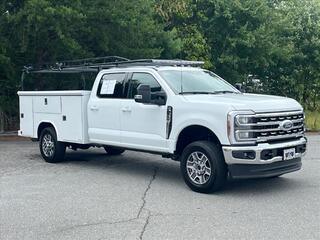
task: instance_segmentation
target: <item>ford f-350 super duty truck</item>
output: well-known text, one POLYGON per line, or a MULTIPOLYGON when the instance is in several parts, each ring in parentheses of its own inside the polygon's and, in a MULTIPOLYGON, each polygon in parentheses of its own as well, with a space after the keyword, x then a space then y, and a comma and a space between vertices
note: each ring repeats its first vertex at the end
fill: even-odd
POLYGON ((60 65, 56 68, 49 68, 53 72, 83 71, 95 69, 97 74, 91 91, 80 90, 66 91, 19 91, 20 107, 20 126, 19 135, 39 140, 40 152, 45 161, 52 163, 63 161, 66 148, 78 149, 76 148, 103 147, 109 155, 118 155, 127 150, 132 150, 153 153, 179 161, 182 175, 186 183, 192 190, 200 192, 211 192, 220 189, 228 178, 268 178, 299 170, 301 166, 301 159, 306 153, 306 139, 304 135, 304 112, 300 104, 291 98, 243 93, 212 72, 201 68, 202 62, 165 60, 139 60, 131 61, 122 59, 115 62, 60 65))

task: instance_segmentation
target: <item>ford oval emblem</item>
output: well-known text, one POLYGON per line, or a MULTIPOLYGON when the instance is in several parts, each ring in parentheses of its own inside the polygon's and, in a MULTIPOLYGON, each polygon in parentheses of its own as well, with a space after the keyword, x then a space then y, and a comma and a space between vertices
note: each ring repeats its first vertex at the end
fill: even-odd
POLYGON ((280 123, 280 128, 283 130, 287 131, 291 129, 292 129, 293 125, 293 122, 290 120, 286 120, 280 123))

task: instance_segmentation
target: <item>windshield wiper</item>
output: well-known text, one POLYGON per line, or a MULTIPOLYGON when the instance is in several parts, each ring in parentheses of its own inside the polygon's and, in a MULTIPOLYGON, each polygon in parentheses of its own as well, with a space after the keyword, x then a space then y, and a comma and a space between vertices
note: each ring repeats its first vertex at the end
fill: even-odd
POLYGON ((238 92, 230 91, 228 90, 224 90, 226 91, 216 91, 212 92, 198 91, 182 92, 178 93, 181 95, 186 94, 218 94, 233 93, 238 94, 238 92))
POLYGON ((214 92, 210 92, 200 91, 191 91, 189 92, 182 92, 178 93, 181 95, 186 94, 214 94, 214 92))
POLYGON ((224 91, 216 91, 211 94, 218 94, 223 93, 221 94, 231 93, 238 94, 238 92, 226 90, 224 91))

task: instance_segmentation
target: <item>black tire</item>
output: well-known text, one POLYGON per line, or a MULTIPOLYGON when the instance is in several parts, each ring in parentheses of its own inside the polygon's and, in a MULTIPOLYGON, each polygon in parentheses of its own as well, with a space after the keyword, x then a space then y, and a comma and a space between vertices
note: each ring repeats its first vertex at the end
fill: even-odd
POLYGON ((281 175, 277 175, 264 178, 266 179, 273 179, 281 177, 283 174, 279 174, 281 175))
POLYGON ((125 150, 121 148, 112 147, 108 146, 104 146, 104 148, 108 155, 120 155, 125 152, 125 150))
POLYGON ((216 191, 223 187, 227 179, 227 169, 222 152, 221 147, 211 142, 207 141, 197 141, 190 144, 184 149, 180 159, 180 167, 182 175, 186 184, 195 192, 208 193, 216 191), (202 166, 196 164, 194 158, 198 159, 198 160, 202 166), (211 171, 203 170, 203 169, 209 169, 210 166, 211 171), (201 157, 204 155, 206 157, 201 157), (202 163, 205 161, 205 164, 202 163), (202 171, 200 174, 200 170, 202 171))
POLYGON ((39 144, 41 154, 44 160, 49 163, 56 163, 64 161, 64 159, 66 148, 65 144, 61 142, 57 141, 57 137, 55 129, 51 127, 50 127, 43 129, 40 135, 40 139, 39 144), (50 145, 49 150, 48 149, 48 144, 50 145), (51 139, 50 141, 48 140, 51 139), (52 153, 51 151, 52 148, 52 153))

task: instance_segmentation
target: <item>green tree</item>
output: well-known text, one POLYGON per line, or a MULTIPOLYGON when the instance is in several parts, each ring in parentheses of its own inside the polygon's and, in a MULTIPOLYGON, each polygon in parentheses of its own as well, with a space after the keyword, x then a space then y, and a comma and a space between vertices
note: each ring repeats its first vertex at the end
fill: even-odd
POLYGON ((45 63, 78 58, 111 55, 118 55, 129 58, 183 58, 193 60, 205 60, 205 67, 213 70, 232 83, 239 82, 253 83, 252 79, 259 79, 261 87, 253 89, 256 91, 292 97, 302 102, 307 109, 319 111, 320 93, 320 0, 236 0, 232 1, 220 0, 95 0, 91 1, 79 0, 70 1, 64 0, 2 0, 0 6, 0 130, 4 122, 7 126, 11 119, 17 118, 18 109, 16 92, 19 86, 21 70, 24 65, 30 63, 40 66, 45 63))
POLYGON ((81 38, 85 47, 96 56, 107 55, 117 55, 124 56, 128 58, 159 58, 164 50, 164 46, 168 47, 170 52, 175 51, 174 43, 176 38, 174 32, 168 32, 164 30, 164 26, 155 19, 155 2, 151 0, 135 0, 131 1, 121 0, 110 0, 112 1, 97 0, 94 4, 85 1, 84 7, 86 11, 87 20, 85 30, 81 38))
POLYGON ((292 97, 295 96, 300 102, 304 103, 305 107, 312 110, 316 110, 319 108, 320 96, 320 74, 319 70, 320 62, 320 2, 317 0, 310 0, 307 5, 304 1, 293 0, 289 1, 282 1, 277 5, 288 27, 285 31, 278 34, 286 39, 293 47, 290 63, 285 68, 285 73, 280 76, 283 85, 287 85, 289 87, 284 88, 286 94, 292 97))
POLYGON ((5 0, 0 3, 0 10, 9 10, 9 14, 0 17, 0 71, 1 94, 0 107, 6 116, 17 116, 18 109, 16 92, 19 85, 21 71, 24 65, 31 63, 37 66, 41 66, 46 63, 85 57, 112 55, 119 55, 130 58, 156 58, 161 56, 164 51, 174 55, 178 48, 179 40, 175 31, 166 31, 163 24, 157 21, 154 1, 142 0, 127 1, 123 0, 114 0, 108 1, 98 0, 92 1, 76 0, 72 1, 62 0, 51 1, 43 0, 9 1, 5 0), (14 102, 16 104, 8 104, 8 101, 14 102))
POLYGON ((177 51, 170 54, 163 55, 163 57, 167 57, 168 55, 174 58, 186 59, 191 60, 200 60, 205 61, 205 68, 212 68, 212 62, 210 56, 210 52, 211 48, 208 44, 203 31, 202 30, 201 22, 198 22, 196 16, 196 11, 197 1, 185 0, 158 0, 157 3, 156 8, 161 21, 165 23, 165 28, 171 31, 176 32, 179 38, 176 45, 177 51))

